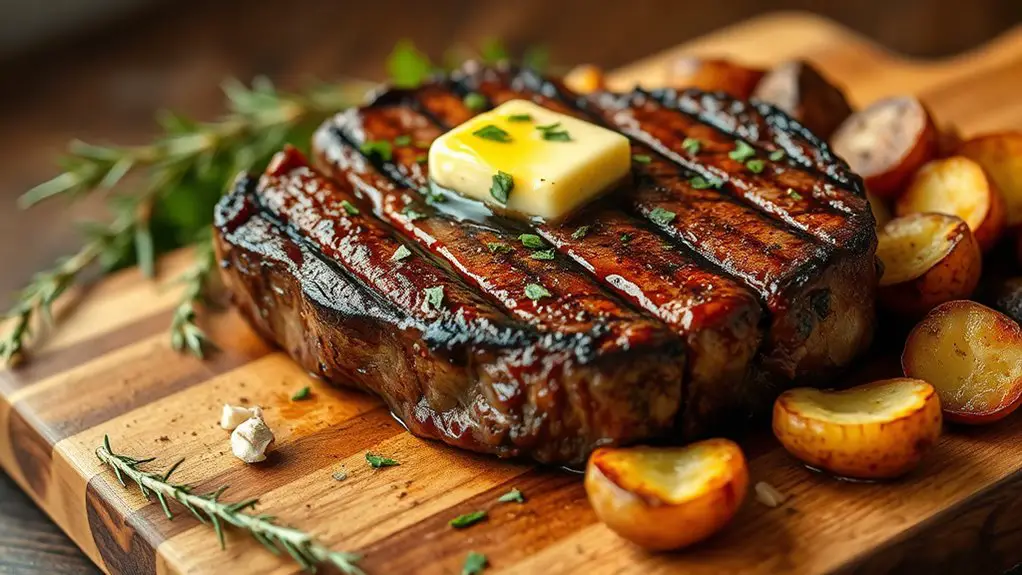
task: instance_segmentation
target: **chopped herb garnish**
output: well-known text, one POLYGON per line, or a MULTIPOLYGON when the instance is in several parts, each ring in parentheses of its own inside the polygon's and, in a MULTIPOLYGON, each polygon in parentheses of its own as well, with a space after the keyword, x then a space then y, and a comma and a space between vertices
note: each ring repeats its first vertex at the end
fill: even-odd
POLYGON ((483 110, 487 107, 487 100, 483 95, 475 92, 471 92, 466 94, 463 100, 465 105, 469 110, 477 112, 483 110))
POLYGON ((770 153, 768 157, 772 161, 779 161, 785 158, 786 154, 783 150, 778 149, 770 153))
POLYGON ((449 521, 450 526, 457 529, 465 528, 480 522, 487 518, 487 512, 483 510, 463 514, 449 521))
POLYGON ((409 257, 413 254, 405 245, 400 245, 395 251, 390 259, 393 261, 400 261, 409 257))
POLYGON ((713 178, 709 179, 709 180, 701 176, 695 176, 689 180, 689 182, 693 188, 698 190, 714 188, 715 189, 719 189, 722 184, 720 180, 713 178))
POLYGON ((746 142, 741 140, 737 140, 735 149, 728 153, 730 158, 743 163, 747 160, 754 158, 756 154, 756 150, 746 142))
POLYGON ((582 225, 573 232, 571 236, 572 238, 577 240, 581 239, 587 235, 590 229, 591 225, 582 225))
POLYGON ((420 154, 415 157, 415 162, 418 164, 423 164, 427 163, 429 157, 425 154, 420 154))
POLYGON ((666 225, 671 223, 676 217, 675 213, 660 207, 656 207, 650 212, 649 216, 650 220, 659 225, 666 225))
POLYGON ((426 300, 426 304, 438 310, 441 308, 444 297, 444 286, 432 286, 434 287, 425 288, 424 293, 426 300))
POLYGON ((492 182, 490 190, 490 195, 502 205, 506 205, 508 201, 510 193, 513 191, 514 185, 513 177, 507 173, 499 170, 496 174, 492 176, 492 182))
POLYGON ((380 468, 401 465, 398 461, 394 459, 374 454, 371 452, 367 452, 365 456, 367 463, 373 468, 380 468))
POLYGON ((345 211, 349 215, 357 215, 360 213, 359 209, 348 200, 342 200, 341 205, 345 211))
POLYGON ((523 493, 516 488, 512 488, 510 491, 504 494, 498 498, 498 502, 505 503, 515 502, 520 503, 525 503, 525 499, 523 493))
POLYGON ((461 573, 461 575, 478 575, 482 573, 488 565, 488 560, 486 556, 480 553, 474 551, 470 551, 465 560, 461 573))
POLYGON ((427 141, 416 141, 414 144, 415 147, 420 149, 427 150, 431 147, 431 142, 427 141))
POLYGON ((746 168, 752 172, 758 174, 762 172, 765 168, 765 164, 763 160, 759 159, 753 159, 746 162, 746 168))
POLYGON ((394 138, 393 143, 396 146, 407 146, 411 144, 411 137, 407 135, 401 135, 394 138))
POLYGON ((532 115, 525 113, 521 114, 512 114, 507 117, 508 122, 528 122, 532 121, 532 115))
POLYGON ((649 155, 639 154, 633 154, 632 158, 634 162, 642 164, 648 164, 653 160, 649 155))
POLYGON ((488 250, 492 253, 509 253, 514 250, 512 247, 504 243, 496 242, 488 242, 487 245, 488 250))
POLYGON ((311 390, 309 386, 305 386, 296 392, 291 396, 291 401, 299 401, 304 400, 310 398, 311 390))
POLYGON ((392 144, 388 141, 380 140, 378 141, 366 141, 359 146, 359 150, 368 157, 376 156, 382 161, 389 162, 393 156, 392 144))
POLYGON ((560 127, 560 122, 555 122, 551 124, 541 125, 536 126, 536 130, 545 131, 554 130, 560 127))
POLYGON ((630 242, 633 238, 632 234, 627 233, 623 233, 619 236, 619 240, 623 243, 627 243, 630 242))
POLYGON ((803 196, 791 188, 788 188, 786 191, 787 195, 791 197, 793 199, 797 201, 801 201, 803 198, 803 196))
POLYGON ((512 140, 509 133, 499 127, 492 124, 489 124, 473 132, 474 135, 480 138, 503 143, 510 143, 512 140))
POLYGON ((555 253, 555 249, 547 249, 549 250, 537 251, 531 254, 530 258, 537 260, 543 260, 545 261, 554 259, 555 253))
POLYGON ((682 144, 683 148, 690 154, 694 155, 698 154, 701 148, 701 142, 697 139, 689 137, 690 138, 685 138, 682 144))
POLYGON ((427 204, 433 205, 443 203, 447 201, 447 197, 443 193, 439 191, 427 188, 423 188, 421 191, 426 197, 427 204))
POLYGON ((556 122, 548 125, 541 125, 536 127, 542 134, 543 140, 554 141, 571 141, 570 135, 565 129, 560 129, 560 122, 556 122))
POLYGON ((544 297, 550 297, 551 293, 543 286, 536 284, 527 284, 524 291, 526 297, 536 302, 544 297))
POLYGON ((426 218, 425 214, 416 211, 413 207, 409 205, 404 208, 401 213, 410 221, 414 221, 419 219, 426 218))
POLYGON ((532 249, 540 249, 546 246, 543 241, 539 236, 532 234, 525 233, 520 235, 518 239, 520 240, 525 247, 532 249))

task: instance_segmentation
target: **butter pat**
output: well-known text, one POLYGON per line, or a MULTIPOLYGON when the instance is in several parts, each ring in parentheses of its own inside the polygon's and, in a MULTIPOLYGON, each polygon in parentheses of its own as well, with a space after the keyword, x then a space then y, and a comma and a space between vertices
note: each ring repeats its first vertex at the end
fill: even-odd
POLYGON ((548 220, 560 219, 612 188, 628 176, 631 162, 629 141, 624 136, 594 124, 552 111, 526 100, 511 100, 458 126, 435 140, 429 150, 429 173, 435 183, 467 197, 503 207, 511 211, 548 220), (506 189, 506 179, 505 173, 513 184, 505 203, 501 202, 501 188, 506 189))

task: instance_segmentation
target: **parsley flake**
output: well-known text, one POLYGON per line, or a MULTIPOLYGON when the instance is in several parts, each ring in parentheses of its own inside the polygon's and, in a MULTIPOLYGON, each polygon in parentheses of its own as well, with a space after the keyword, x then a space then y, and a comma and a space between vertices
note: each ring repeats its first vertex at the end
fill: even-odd
POLYGON ((386 66, 392 82, 396 86, 400 88, 412 88, 417 86, 432 73, 433 67, 428 57, 422 53, 408 40, 401 40, 396 45, 387 59, 386 66))
POLYGON ((409 257, 413 254, 405 245, 400 245, 395 251, 390 259, 393 261, 400 261, 409 257))
POLYGON ((532 249, 539 249, 545 247, 543 240, 537 235, 525 233, 520 235, 518 239, 520 240, 525 247, 532 249))
POLYGON ((488 560, 485 555, 471 550, 466 557, 464 564, 462 568, 461 575, 478 575, 482 573, 488 565, 488 560))
POLYGON ((525 113, 521 114, 512 114, 507 117, 508 122, 532 122, 532 115, 525 113))
POLYGON ((723 183, 723 182, 715 178, 707 179, 701 176, 695 176, 689 180, 690 185, 695 189, 700 190, 713 188, 718 190, 723 183))
POLYGON ((591 227, 590 225, 582 225, 575 230, 571 235, 572 238, 577 240, 581 239, 587 235, 591 227))
POLYGON ((341 205, 345 211, 349 215, 357 215, 360 213, 359 209, 348 200, 342 200, 341 205))
POLYGON ((788 188, 786 191, 787 195, 793 199, 797 201, 801 201, 803 198, 803 196, 791 188, 788 188))
POLYGON ((512 247, 504 243, 498 242, 489 242, 486 244, 488 250, 492 253, 509 253, 514 250, 512 247))
POLYGON ((515 502, 520 503, 525 503, 525 499, 523 494, 520 490, 516 488, 512 488, 512 489, 498 498, 498 502, 505 503, 515 502))
POLYGON ((530 258, 537 260, 545 260, 543 261, 553 260, 555 255, 555 250, 551 248, 551 249, 541 251, 537 251, 531 254, 530 258))
POLYGON ((483 139, 494 141, 501 143, 509 143, 513 141, 509 133, 495 125, 491 124, 488 124, 473 132, 473 135, 483 139))
POLYGON ((410 221, 414 221, 427 217, 423 213, 416 211, 413 207, 409 205, 404 208, 401 213, 410 221))
POLYGON ((410 145, 412 140, 410 136, 406 135, 401 135, 394 138, 393 143, 396 146, 406 146, 410 145))
POLYGON ((652 160, 651 156, 643 154, 633 154, 632 158, 634 162, 642 164, 649 164, 652 160))
POLYGON ((560 122, 556 122, 551 124, 537 126, 536 129, 540 131, 544 140, 553 141, 571 141, 570 134, 565 130, 560 128, 560 122))
POLYGON ((490 195, 502 205, 506 205, 510 194, 514 188, 514 181, 512 176, 505 172, 499 170, 496 174, 492 176, 492 182, 490 190, 490 195))
POLYGON ((424 293, 426 300, 425 302, 426 306, 430 306, 437 310, 441 309, 444 297, 444 286, 432 286, 434 287, 425 288, 424 293))
POLYGON ((650 220, 659 225, 664 226, 670 224, 676 217, 675 213, 660 207, 655 207, 649 215, 650 220))
POLYGON ((541 285, 535 284, 527 284, 524 290, 524 293, 530 300, 537 301, 545 297, 550 297, 551 293, 546 288, 541 285))
POLYGON ((756 153, 755 149, 743 140, 737 140, 736 143, 735 149, 727 154, 730 158, 743 163, 747 160, 755 157, 756 153))
POLYGON ((483 110, 487 107, 487 100, 483 95, 475 92, 470 92, 463 97, 463 102, 468 109, 475 112, 483 110))
POLYGON ((480 522, 487 518, 487 512, 483 510, 473 512, 460 515, 449 521, 449 526, 458 529, 465 528, 480 522))
POLYGON ((746 162, 746 168, 753 173, 757 174, 761 173, 765 169, 765 165, 764 161, 759 159, 753 159, 746 162))
POLYGON ((376 157, 385 162, 391 161, 393 154, 392 144, 388 141, 384 140, 371 140, 363 143, 359 146, 359 150, 365 155, 370 158, 376 157))
POLYGON ((785 151, 779 149, 770 153, 768 157, 771 161, 780 161, 786 157, 785 151))
POLYGON ((428 160, 428 158, 426 154, 420 154, 415 157, 414 161, 418 164, 426 164, 428 160))
POLYGON ((697 139, 689 137, 685 138, 682 144, 683 148, 690 154, 694 155, 698 154, 701 148, 701 142, 697 139))
POLYGON ((623 233, 619 236, 619 240, 623 243, 627 243, 630 242, 633 238, 632 234, 627 233, 623 233))
POLYGON ((366 452, 365 459, 371 467, 377 469, 385 467, 396 466, 401 465, 398 461, 394 459, 374 454, 371 452, 366 452))
POLYGON ((300 401, 305 400, 309 398, 311 394, 311 390, 309 386, 305 386, 294 393, 291 397, 291 401, 300 401))

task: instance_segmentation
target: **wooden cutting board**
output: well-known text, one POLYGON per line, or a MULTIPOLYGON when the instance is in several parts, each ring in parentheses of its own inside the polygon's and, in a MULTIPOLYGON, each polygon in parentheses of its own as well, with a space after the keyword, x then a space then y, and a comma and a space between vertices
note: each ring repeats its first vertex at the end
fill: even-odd
MULTIPOLYGON (((376 398, 332 388, 308 376, 284 354, 265 345, 231 312, 205 314, 210 333, 224 351, 203 362, 170 351, 166 330, 177 294, 128 270, 86 291, 71 293, 59 305, 60 328, 42 340, 31 363, 15 371, 0 372, 0 464, 101 568, 111 573, 292 573, 297 567, 262 550, 244 534, 229 533, 227 551, 220 550, 210 530, 185 514, 168 521, 157 505, 118 484, 93 453, 107 433, 118 451, 139 456, 158 455, 164 464, 186 457, 177 479, 209 490, 228 483, 234 500, 259 495, 260 509, 317 534, 336 549, 365 553, 362 565, 368 573, 457 573, 470 549, 487 554, 493 570, 526 573, 682 572, 686 573, 961 572, 999 572, 1022 561, 1022 415, 985 429, 950 429, 920 470, 895 483, 843 483, 797 465, 765 434, 746 443, 753 481, 766 481, 791 497, 776 510, 749 499, 734 522, 714 539, 685 553, 649 555, 618 538, 594 520, 578 475, 459 451, 407 435, 376 398), (227 434, 216 425, 219 408, 224 402, 261 404, 278 440, 269 462, 248 468, 230 455, 227 434), (466 530, 452 531, 446 522, 461 513, 488 508, 490 520, 466 530), (367 449, 400 460, 401 466, 373 471, 363 460, 367 449), (515 486, 529 498, 524 505, 495 503, 498 496, 515 486), (291 402, 291 394, 307 384, 314 390, 310 401, 291 402), (349 475, 343 482, 330 477, 343 467, 349 475)), ((939 63, 897 57, 827 21, 804 15, 776 15, 741 24, 627 67, 613 76, 615 87, 658 84, 668 59, 683 52, 729 56, 765 65, 793 57, 808 57, 843 85, 857 105, 897 92, 919 92, 942 122, 957 124, 965 133, 1022 127, 1022 27, 980 49, 939 63)), ((188 253, 177 253, 161 261, 162 277, 170 278, 186 266, 188 253)))

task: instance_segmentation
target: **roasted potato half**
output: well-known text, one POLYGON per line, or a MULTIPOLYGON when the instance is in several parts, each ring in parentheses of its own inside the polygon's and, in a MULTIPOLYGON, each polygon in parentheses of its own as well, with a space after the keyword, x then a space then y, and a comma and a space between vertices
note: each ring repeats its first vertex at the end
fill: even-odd
POLYGON ((940 435, 942 423, 940 402, 933 386, 919 379, 898 378, 879 381, 841 391, 830 391, 811 388, 798 388, 786 391, 775 401, 772 426, 775 436, 790 454, 809 465, 841 476, 868 479, 892 478, 902 475, 915 467, 940 435))
POLYGON ((891 199, 897 196, 916 170, 937 155, 938 133, 930 114, 920 101, 910 95, 883 99, 848 117, 835 131, 831 140, 834 151, 847 162, 854 171, 863 177, 868 188, 882 198, 891 199))
POLYGON ((946 419, 958 423, 981 424, 1000 420, 1015 411, 1022 402, 1022 330, 1016 322, 999 312, 972 301, 951 301, 936 307, 910 332, 902 357, 902 369, 907 376, 923 378, 933 384, 939 394, 946 419))
POLYGON ((982 258, 978 244, 965 222, 956 216, 941 214, 913 214, 890 220, 878 234, 877 256, 883 264, 884 270, 879 282, 878 299, 885 308, 901 316, 919 318, 939 303, 971 296, 978 283, 982 267, 982 258))
POLYGON ((709 59, 692 56, 677 59, 670 63, 667 72, 667 85, 676 89, 696 88, 706 91, 722 91, 740 99, 748 99, 765 73, 760 69, 743 66, 725 59, 709 59))
POLYGON ((936 212, 958 216, 969 226, 982 251, 987 251, 999 240, 1006 224, 1006 213, 1004 199, 992 180, 978 163, 963 156, 954 156, 929 162, 917 172, 904 192, 895 203, 895 214, 901 216, 916 213, 936 212))
POLYGON ((728 523, 737 511, 746 495, 749 479, 746 461, 740 449, 734 442, 724 439, 710 439, 681 447, 658 448, 654 447, 600 448, 591 455, 586 469, 585 488, 590 502, 598 518, 617 534, 642 547, 653 550, 664 550, 681 548, 707 538, 728 523))
POLYGON ((852 109, 841 90, 829 81, 809 62, 802 60, 794 60, 779 64, 768 72, 759 82, 751 97, 770 103, 797 120, 816 135, 827 140, 844 120, 852 113, 852 109))
POLYGON ((1007 213, 1007 225, 1012 226, 1022 225, 1022 132, 1005 132, 973 138, 966 141, 958 148, 958 154, 972 159, 982 166, 990 176, 1004 197, 1007 213))
POLYGON ((583 64, 573 67, 563 78, 564 84, 570 89, 580 94, 589 94, 606 88, 606 84, 604 72, 600 67, 590 64, 583 64))
POLYGON ((877 230, 882 229, 893 218, 891 209, 885 201, 874 194, 867 191, 867 198, 874 216, 877 230))

